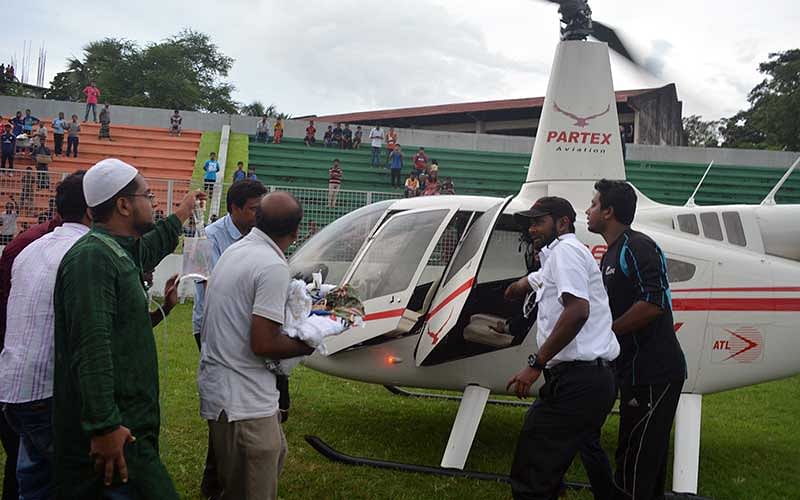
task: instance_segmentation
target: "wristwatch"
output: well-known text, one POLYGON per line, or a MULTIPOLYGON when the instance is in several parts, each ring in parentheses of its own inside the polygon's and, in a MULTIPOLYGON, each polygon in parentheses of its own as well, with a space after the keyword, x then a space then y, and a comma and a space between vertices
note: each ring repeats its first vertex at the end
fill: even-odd
POLYGON ((537 370, 542 371, 546 368, 546 363, 542 363, 538 357, 537 353, 528 356, 528 366, 537 370))

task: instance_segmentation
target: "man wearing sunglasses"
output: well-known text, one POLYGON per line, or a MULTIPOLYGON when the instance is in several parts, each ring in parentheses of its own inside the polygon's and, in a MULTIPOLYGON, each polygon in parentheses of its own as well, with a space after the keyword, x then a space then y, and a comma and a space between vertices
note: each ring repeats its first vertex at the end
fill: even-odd
POLYGON ((83 179, 84 194, 94 222, 93 228, 66 253, 58 271, 54 295, 55 317, 54 421, 55 455, 55 498, 108 499, 146 498, 177 499, 178 495, 159 456, 160 413, 157 356, 143 280, 144 271, 152 269, 177 246, 183 223, 191 215, 196 199, 206 199, 200 190, 187 194, 172 215, 155 224, 153 211, 157 205, 146 181, 134 167, 116 159, 104 159, 88 170, 83 179))

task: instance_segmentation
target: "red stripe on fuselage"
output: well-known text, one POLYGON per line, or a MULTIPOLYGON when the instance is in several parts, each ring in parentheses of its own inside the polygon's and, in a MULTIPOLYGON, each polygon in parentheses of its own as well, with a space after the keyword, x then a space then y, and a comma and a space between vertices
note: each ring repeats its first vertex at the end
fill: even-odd
POLYGON ((364 316, 364 321, 376 320, 402 316, 406 308, 402 308, 400 309, 390 310, 368 314, 364 316))
POLYGON ((453 300, 464 292, 471 289, 475 281, 474 277, 470 278, 470 279, 460 286, 449 295, 439 304, 432 309, 428 315, 428 320, 432 317, 453 300))
POLYGON ((681 289, 673 289, 672 293, 691 292, 704 292, 708 293, 713 292, 800 292, 800 287, 740 287, 738 288, 703 288, 681 289))
POLYGON ((768 312, 772 311, 791 312, 796 312, 800 311, 800 299, 792 298, 700 298, 694 299, 672 298, 673 310, 678 311, 745 311, 768 312))

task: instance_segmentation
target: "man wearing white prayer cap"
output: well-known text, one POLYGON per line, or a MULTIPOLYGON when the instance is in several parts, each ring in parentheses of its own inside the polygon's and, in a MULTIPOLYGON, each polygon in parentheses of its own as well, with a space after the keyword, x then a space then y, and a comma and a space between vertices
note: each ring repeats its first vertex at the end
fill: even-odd
POLYGON ((175 488, 159 456, 160 417, 157 355, 142 277, 144 271, 152 269, 177 246, 183 223, 191 214, 196 200, 206 198, 200 190, 187 194, 171 216, 154 224, 155 198, 146 181, 133 166, 117 159, 105 159, 92 166, 83 177, 84 194, 94 222, 93 228, 66 253, 58 272, 54 296, 55 310, 54 430, 55 444, 55 497, 90 499, 113 498, 178 499, 175 488))

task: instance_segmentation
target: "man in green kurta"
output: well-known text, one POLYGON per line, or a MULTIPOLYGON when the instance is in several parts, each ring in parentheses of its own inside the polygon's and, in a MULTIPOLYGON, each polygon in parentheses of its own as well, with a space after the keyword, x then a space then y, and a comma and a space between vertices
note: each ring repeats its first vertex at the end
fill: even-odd
POLYGON ((55 293, 55 360, 54 385, 55 483, 56 499, 178 499, 175 488, 158 454, 160 418, 157 354, 143 281, 143 271, 152 269, 176 247, 183 223, 191 214, 196 200, 206 197, 200 191, 189 193, 172 215, 154 225, 153 218, 154 198, 146 181, 132 166, 115 159, 105 159, 93 166, 84 176, 84 192, 94 220, 92 230, 78 241, 63 258, 58 272, 55 293))

